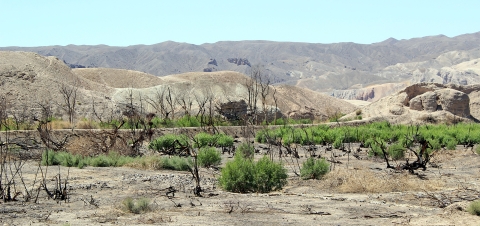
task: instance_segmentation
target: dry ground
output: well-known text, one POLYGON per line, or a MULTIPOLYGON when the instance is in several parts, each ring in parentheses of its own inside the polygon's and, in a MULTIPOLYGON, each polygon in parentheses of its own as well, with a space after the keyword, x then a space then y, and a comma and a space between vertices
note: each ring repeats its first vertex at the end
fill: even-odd
MULTIPOLYGON (((433 162, 437 167, 431 167, 417 176, 404 173, 396 173, 386 169, 382 161, 370 158, 362 151, 359 160, 338 150, 333 153, 342 164, 336 164, 332 172, 322 180, 302 180, 295 176, 292 169, 291 158, 283 159, 290 174, 287 186, 283 190, 265 194, 237 194, 224 191, 215 183, 219 173, 213 169, 202 169, 202 186, 205 191, 204 197, 198 198, 191 193, 192 183, 190 174, 186 172, 141 170, 126 167, 112 168, 88 167, 84 169, 49 166, 47 178, 52 178, 60 172, 64 178, 69 170, 69 202, 58 202, 46 199, 45 192, 41 191, 38 203, 24 202, 21 196, 17 202, 2 203, 0 221, 5 225, 146 225, 157 224, 180 225, 426 225, 479 225, 480 217, 471 215, 464 210, 469 200, 480 199, 480 165, 479 156, 460 147, 457 151, 444 151, 434 157, 433 162), (151 211, 143 214, 126 213, 123 209, 122 201, 127 197, 139 198, 144 197, 151 201, 151 211), (170 198, 165 195, 169 187, 179 190, 170 198), (446 204, 445 208, 439 208, 439 200, 446 204)), ((33 160, 25 165, 23 172, 30 186, 38 166, 33 160)), ((320 154, 330 157, 332 153, 319 150, 320 154)), ((229 157, 226 153, 222 162, 228 161, 229 157)))

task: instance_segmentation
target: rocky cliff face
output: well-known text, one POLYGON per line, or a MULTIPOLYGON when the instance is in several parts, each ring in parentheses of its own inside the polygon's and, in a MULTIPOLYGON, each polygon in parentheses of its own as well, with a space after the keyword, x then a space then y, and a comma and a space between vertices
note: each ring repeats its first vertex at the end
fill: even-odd
POLYGON ((249 63, 248 59, 244 58, 229 58, 226 60, 230 63, 238 65, 246 65, 251 66, 250 61, 249 63))
POLYGON ((383 97, 387 96, 396 92, 407 86, 403 83, 388 83, 386 84, 376 85, 363 88, 356 89, 340 90, 335 90, 327 94, 337 98, 349 100, 357 100, 368 101, 372 102, 378 100, 383 97))
MULTIPOLYGON (((480 119, 480 85, 474 85, 464 86, 451 84, 447 85, 435 83, 419 83, 407 87, 396 93, 383 98, 369 105, 362 108, 362 118, 366 119, 377 118, 381 118, 392 121, 405 123, 418 122, 425 122, 426 118, 430 122, 440 122, 444 121, 449 122, 456 119, 476 121, 480 119)), ((351 113, 343 117, 344 119, 355 118, 355 114, 351 113)))

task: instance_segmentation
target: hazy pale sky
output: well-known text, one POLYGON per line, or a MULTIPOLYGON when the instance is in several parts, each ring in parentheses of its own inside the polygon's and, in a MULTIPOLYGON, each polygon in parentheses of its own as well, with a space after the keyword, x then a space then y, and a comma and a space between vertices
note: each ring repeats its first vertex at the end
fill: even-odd
POLYGON ((185 42, 194 44, 211 43, 220 41, 260 40, 320 43, 353 42, 367 44, 382 41, 388 38, 405 39, 442 34, 450 37, 480 31, 480 0, 458 0, 454 1, 436 0, 295 0, 288 1, 234 0, 168 0, 79 0, 0 0, 0 46, 34 46, 57 45, 91 45, 104 44, 114 46, 124 46, 140 44, 152 44, 168 41, 185 42))

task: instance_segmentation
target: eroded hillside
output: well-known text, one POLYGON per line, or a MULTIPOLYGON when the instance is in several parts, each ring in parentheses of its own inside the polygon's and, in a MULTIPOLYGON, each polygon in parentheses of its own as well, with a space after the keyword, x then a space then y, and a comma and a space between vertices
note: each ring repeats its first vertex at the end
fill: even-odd
MULTIPOLYGON (((93 104, 110 109, 120 108, 126 104, 130 94, 132 92, 135 104, 144 108, 146 112, 155 113, 156 109, 149 103, 158 99, 158 94, 168 90, 175 103, 176 112, 185 112, 180 105, 180 99, 187 100, 192 103, 190 107, 193 112, 196 108, 197 100, 206 97, 212 97, 213 103, 217 105, 228 102, 246 100, 248 96, 248 90, 247 86, 250 78, 241 73, 229 71, 211 72, 196 72, 158 77, 142 72, 121 69, 91 68, 72 69, 56 57, 45 57, 35 53, 6 51, 0 53, 0 59, 1 95, 5 96, 9 106, 13 109, 12 114, 25 107, 32 110, 32 114, 39 111, 42 106, 47 104, 52 107, 57 117, 64 116, 65 105, 63 97, 60 92, 61 87, 75 88, 77 92, 77 111, 78 117, 92 117, 93 104)), ((285 115, 324 117, 337 113, 346 113, 356 110, 355 106, 341 100, 316 92, 302 88, 289 86, 269 86, 269 92, 266 98, 266 104, 271 110, 275 105, 285 115), (273 96, 274 91, 275 93, 276 105, 273 96)), ((261 107, 260 98, 256 104, 261 107)))

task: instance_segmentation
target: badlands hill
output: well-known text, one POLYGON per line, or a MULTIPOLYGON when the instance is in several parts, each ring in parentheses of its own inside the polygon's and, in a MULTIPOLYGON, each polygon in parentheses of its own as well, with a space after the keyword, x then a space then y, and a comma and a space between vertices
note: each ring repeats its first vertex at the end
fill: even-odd
POLYGON ((480 119, 480 84, 463 86, 451 84, 445 85, 437 83, 418 83, 407 87, 396 93, 390 95, 361 108, 359 111, 345 115, 342 119, 353 119, 361 112, 362 118, 368 120, 387 120, 394 123, 425 123, 446 122, 451 123, 457 121, 471 121, 478 122, 480 119))
MULTIPOLYGON (((208 72, 193 72, 159 77, 141 72, 122 69, 96 68, 80 68, 72 69, 61 60, 52 56, 47 57, 31 52, 0 51, 0 94, 6 98, 12 114, 26 108, 34 112, 39 110, 41 104, 48 104, 52 106, 58 117, 62 116, 62 98, 58 89, 64 85, 78 87, 78 117, 91 117, 93 102, 108 109, 114 109, 127 103, 126 99, 131 90, 136 101, 143 100, 143 106, 150 112, 156 111, 144 101, 148 99, 155 99, 157 93, 170 88, 173 98, 190 98, 195 105, 194 99, 198 97, 213 96, 216 105, 224 103, 246 99, 247 95, 246 83, 250 78, 241 73, 230 71, 208 72)), ((285 115, 289 114, 296 117, 304 115, 308 116, 325 117, 337 113, 348 113, 355 110, 356 106, 341 100, 303 88, 283 85, 274 87, 270 86, 270 90, 276 90, 277 104, 280 111, 285 115)), ((274 106, 272 91, 267 99, 267 105, 274 106)))
POLYGON ((5 47, 0 50, 16 50, 36 52, 44 56, 54 56, 66 62, 72 67, 115 68, 145 72, 157 76, 164 76, 191 72, 226 71, 233 71, 244 73, 254 64, 264 65, 275 78, 276 83, 290 84, 316 91, 325 92, 337 97, 372 101, 389 94, 379 90, 378 85, 389 83, 400 83, 396 86, 396 91, 416 82, 435 82, 443 84, 448 83, 466 85, 478 83, 478 69, 474 62, 480 58, 480 32, 453 37, 448 37, 441 35, 404 40, 388 39, 382 42, 371 44, 341 43, 325 44, 260 41, 220 42, 197 45, 169 41, 153 45, 139 45, 123 47, 113 47, 104 45, 92 46, 78 46, 74 45, 62 46, 28 47, 5 47), (377 85, 371 95, 372 85, 377 85))

